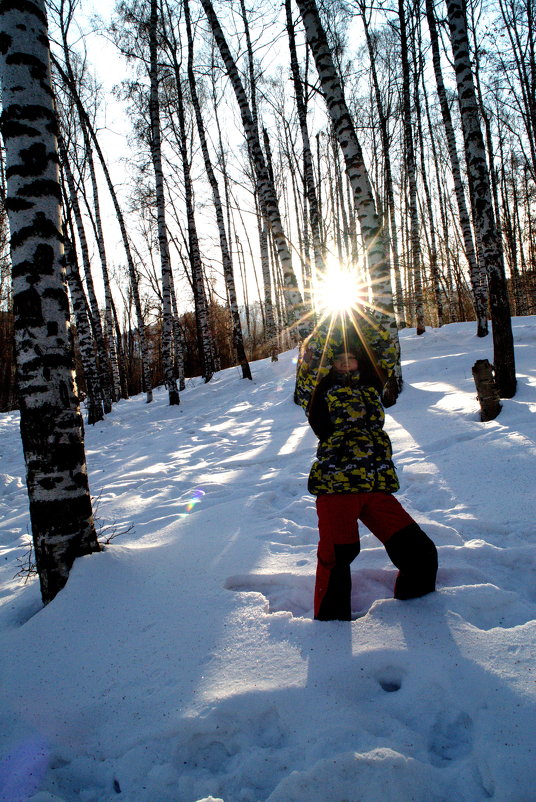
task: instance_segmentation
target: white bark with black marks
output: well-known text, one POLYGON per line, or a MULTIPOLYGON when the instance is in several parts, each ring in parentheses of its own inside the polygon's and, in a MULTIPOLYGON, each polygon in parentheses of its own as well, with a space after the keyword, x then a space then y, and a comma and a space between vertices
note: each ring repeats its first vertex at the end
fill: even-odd
POLYGON ((439 43, 433 0, 426 0, 426 12, 432 50, 432 57, 437 90, 446 137, 460 223, 463 237, 465 254, 468 263, 477 321, 477 335, 481 337, 488 335, 487 311, 488 301, 488 291, 485 271, 478 262, 472 232, 470 218, 468 213, 457 148, 453 122, 442 73, 439 43))
POLYGON ((76 332, 85 381, 86 391, 87 423, 91 425, 103 419, 104 413, 102 399, 102 391, 97 368, 95 348, 90 320, 91 316, 80 275, 76 252, 71 239, 65 233, 65 252, 66 272, 72 308, 76 323, 76 332))
POLYGON ((466 10, 464 0, 447 0, 448 21, 455 69, 470 193, 472 197, 473 223, 481 244, 483 265, 488 276, 493 337, 495 378, 501 397, 512 397, 516 390, 515 360, 509 303, 507 291, 502 250, 499 243, 493 207, 490 179, 471 64, 467 26, 466 10))
POLYGON ((6 150, 7 204, 10 226, 18 385, 22 436, 34 547, 43 601, 49 603, 66 583, 73 562, 77 557, 100 549, 95 532, 85 459, 82 422, 75 383, 68 300, 66 287, 60 201, 60 191, 55 118, 50 80, 50 62, 46 15, 43 0, 0 2, 0 70, 2 86, 2 132, 6 150))
POLYGON ((413 287, 416 321, 416 331, 418 335, 425 333, 424 312, 424 305, 421 268, 422 258, 420 243, 420 226, 417 193, 417 176, 411 104, 410 83, 410 72, 405 0, 398 0, 398 12, 400 28, 402 76, 402 96, 405 164, 408 186, 408 203, 410 223, 410 247, 409 262, 413 280, 413 287))
POLYGON ((355 209, 360 225, 361 234, 366 248, 368 265, 373 285, 374 299, 375 306, 394 343, 398 345, 398 331, 395 322, 389 261, 387 257, 382 223, 377 214, 371 183, 366 168, 360 143, 345 99, 343 87, 334 62, 320 18, 315 0, 297 0, 306 33, 306 38, 313 55, 328 111, 333 124, 333 128, 343 154, 347 173, 353 190, 355 209))
POLYGON ((324 259, 325 255, 320 230, 320 210, 317 198, 313 165, 313 157, 307 122, 307 108, 305 102, 305 96, 296 47, 296 37, 292 15, 291 0, 285 0, 285 7, 290 56, 290 65, 298 115, 302 145, 304 181, 309 205, 309 216, 311 228, 315 266, 317 276, 321 276, 325 268, 324 259))
POLYGON ((399 324, 405 326, 404 317, 404 306, 400 267, 400 260, 396 219, 396 211, 390 149, 390 138, 388 128, 388 119, 385 111, 380 88, 376 66, 376 55, 369 27, 367 7, 364 0, 360 0, 359 9, 364 28, 370 62, 370 71, 373 85, 381 137, 383 162, 385 177, 385 189, 388 207, 387 212, 390 229, 390 242, 395 288, 395 306, 399 324))
POLYGON ((108 352, 110 361, 112 378, 112 401, 117 402, 122 396, 121 384, 121 367, 119 363, 113 323, 113 301, 110 282, 107 257, 100 205, 100 199, 90 139, 85 125, 82 124, 86 152, 86 156, 91 178, 93 201, 95 235, 98 248, 103 280, 105 300, 105 317, 108 352))
POLYGON ((182 78, 176 52, 172 51, 172 55, 175 78, 177 114, 179 124, 178 137, 178 145, 181 156, 187 222, 188 244, 188 253, 191 267, 192 285, 194 300, 199 357, 202 364, 202 374, 205 382, 209 382, 215 371, 214 346, 210 323, 203 267, 195 217, 194 196, 188 153, 188 145, 182 84, 182 78))
POLYGON ((283 288, 287 309, 291 309, 291 318, 289 322, 304 337, 310 333, 312 328, 311 321, 304 317, 304 305, 293 268, 290 247, 283 229, 275 188, 270 178, 260 141, 257 127, 253 118, 245 90, 236 65, 214 10, 211 0, 200 0, 203 7, 232 85, 239 107, 250 154, 255 171, 263 214, 270 227, 276 246, 283 273, 283 288))
MULTIPOLYGON (((58 130, 58 143, 61 166, 69 192, 69 199, 75 221, 80 247, 89 303, 90 321, 98 357, 98 365, 104 413, 108 414, 112 407, 111 368, 105 346, 99 309, 92 277, 88 243, 83 222, 75 181, 69 162, 69 158, 62 134, 58 130)), ((74 247, 74 243, 70 244, 74 247)))
POLYGON ((68 89, 75 104, 82 123, 87 129, 95 148, 115 210, 117 220, 120 230, 129 272, 130 284, 138 328, 137 335, 139 339, 142 366, 143 388, 146 394, 146 403, 151 403, 153 399, 151 371, 149 352, 139 288, 138 274, 135 266, 125 221, 102 149, 95 131, 81 101, 74 78, 67 72, 63 68, 57 59, 53 59, 54 65, 68 89))
POLYGON ((173 351, 173 331, 172 308, 170 289, 171 279, 171 263, 166 220, 164 182, 162 166, 160 119, 158 60, 157 34, 158 18, 158 0, 151 0, 151 10, 149 30, 150 71, 150 91, 149 108, 151 127, 151 155, 155 177, 158 237, 160 254, 162 285, 162 314, 163 318, 162 335, 162 355, 164 379, 170 405, 180 405, 180 398, 175 375, 172 355, 173 351))
POLYGON ((232 260, 225 225, 223 207, 218 183, 211 161, 197 90, 193 65, 194 49, 189 4, 189 0, 184 0, 184 8, 188 45, 188 75, 191 99, 196 119, 198 133, 207 175, 211 188, 218 229, 224 276, 228 298, 233 330, 233 344, 236 356, 241 367, 243 378, 252 379, 251 371, 245 351, 236 290, 232 260))

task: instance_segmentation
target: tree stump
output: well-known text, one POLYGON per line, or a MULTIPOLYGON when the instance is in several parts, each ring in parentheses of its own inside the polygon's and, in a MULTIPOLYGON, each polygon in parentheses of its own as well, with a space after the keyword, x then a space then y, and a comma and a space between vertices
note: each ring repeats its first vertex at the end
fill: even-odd
POLYGON ((502 406, 500 402, 500 397, 495 383, 493 367, 487 359, 476 361, 472 368, 472 372, 477 392, 477 400, 479 401, 481 410, 480 413, 481 421, 489 421, 495 419, 500 413, 502 406))

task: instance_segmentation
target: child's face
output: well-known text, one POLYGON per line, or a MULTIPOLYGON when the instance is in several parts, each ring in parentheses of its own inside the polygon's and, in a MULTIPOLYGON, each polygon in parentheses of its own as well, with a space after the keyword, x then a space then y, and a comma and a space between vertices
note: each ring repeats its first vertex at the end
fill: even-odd
POLYGON ((333 361, 333 365, 336 371, 341 373, 353 371, 357 370, 358 366, 358 361, 355 355, 350 353, 343 353, 335 357, 333 361))

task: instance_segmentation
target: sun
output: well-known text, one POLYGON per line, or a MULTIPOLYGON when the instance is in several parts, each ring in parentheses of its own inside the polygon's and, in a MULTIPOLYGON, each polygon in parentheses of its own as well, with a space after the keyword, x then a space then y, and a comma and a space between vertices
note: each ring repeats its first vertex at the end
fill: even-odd
POLYGON ((328 267, 325 273, 320 280, 316 290, 316 300, 321 312, 330 315, 347 312, 359 305, 363 304, 365 300, 362 286, 360 282, 355 268, 344 267, 338 264, 328 267))

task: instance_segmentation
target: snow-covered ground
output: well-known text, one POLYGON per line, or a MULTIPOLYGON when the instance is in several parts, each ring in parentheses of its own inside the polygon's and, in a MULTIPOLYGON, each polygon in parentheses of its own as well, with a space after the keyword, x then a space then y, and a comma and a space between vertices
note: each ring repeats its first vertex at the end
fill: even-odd
POLYGON ((473 324, 453 324, 417 337, 412 329, 401 333, 405 390, 386 418, 402 483, 399 498, 437 544, 440 560, 438 593, 403 603, 391 598, 395 571, 380 543, 362 527, 362 552, 353 565, 353 622, 312 621, 317 515, 305 484, 317 441, 292 398, 296 352, 253 364, 254 382, 243 381, 237 368, 220 373, 207 385, 191 380, 178 408, 168 406, 165 391, 157 391, 152 405, 141 396, 119 403, 105 421, 87 430, 86 444, 92 494, 98 496, 101 524, 134 529, 113 541, 103 553, 77 560, 66 588, 42 610, 37 583, 13 580, 27 540, 28 518, 17 414, 0 415, 0 680, 0 799, 12 802, 113 802, 189 802, 211 798, 234 802, 480 802, 527 802, 536 800, 536 582, 536 317, 514 320, 519 389, 494 422, 480 423, 471 368, 477 358, 491 358, 491 337, 479 341, 473 324))

